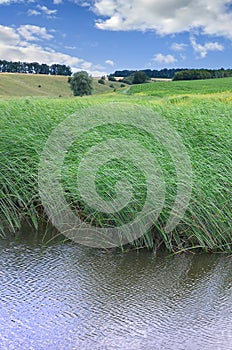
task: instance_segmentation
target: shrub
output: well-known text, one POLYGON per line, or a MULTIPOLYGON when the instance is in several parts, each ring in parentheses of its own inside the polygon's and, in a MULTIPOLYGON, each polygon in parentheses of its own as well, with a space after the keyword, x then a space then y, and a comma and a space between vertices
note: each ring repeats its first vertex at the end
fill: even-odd
POLYGON ((90 95, 92 94, 93 86, 93 80, 91 76, 85 71, 82 71, 75 73, 73 76, 68 78, 68 83, 70 84, 70 88, 72 89, 74 96, 79 96, 90 95))
POLYGON ((105 83, 105 79, 102 78, 98 80, 98 83, 104 85, 105 83))

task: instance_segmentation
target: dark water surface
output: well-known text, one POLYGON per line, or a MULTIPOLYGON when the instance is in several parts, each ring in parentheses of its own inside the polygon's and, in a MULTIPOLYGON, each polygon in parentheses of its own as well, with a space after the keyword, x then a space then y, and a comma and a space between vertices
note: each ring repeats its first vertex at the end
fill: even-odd
POLYGON ((157 257, 145 251, 122 254, 118 252, 107 252, 85 248, 71 243, 61 243, 45 246, 35 239, 0 240, 0 349, 46 349, 129 349, 206 350, 232 350, 232 257, 216 255, 183 255, 172 257, 161 256, 157 257))

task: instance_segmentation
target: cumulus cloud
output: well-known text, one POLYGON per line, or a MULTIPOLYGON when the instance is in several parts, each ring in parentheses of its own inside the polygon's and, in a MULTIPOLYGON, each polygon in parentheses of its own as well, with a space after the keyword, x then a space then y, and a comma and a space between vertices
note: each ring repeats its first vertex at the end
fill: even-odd
MULTIPOLYGON (((17 3, 26 2, 25 0, 0 0, 0 5, 3 4, 17 3)), ((34 2, 34 0, 27 0, 27 2, 34 2)))
POLYGON ((94 76, 106 75, 102 68, 81 58, 65 54, 54 50, 48 47, 41 46, 38 41, 53 39, 52 35, 48 33, 47 28, 29 25, 25 25, 15 28, 0 25, 0 46, 1 58, 10 61, 20 61, 45 63, 50 65, 56 63, 69 65, 75 73, 77 70, 86 70, 94 76))
POLYGON ((41 14, 42 13, 36 10, 30 9, 27 11, 27 13, 29 16, 33 16, 33 15, 37 16, 41 14))
POLYGON ((175 51, 182 51, 186 49, 187 45, 188 44, 180 43, 174 43, 171 45, 171 49, 175 51))
POLYGON ((21 37, 27 41, 36 41, 52 39, 53 37, 54 36, 48 33, 46 28, 33 25, 21 25, 17 30, 17 31, 21 37))
POLYGON ((195 52, 199 54, 200 56, 200 58, 205 58, 209 50, 210 51, 223 51, 225 47, 217 42, 208 42, 203 45, 196 42, 196 40, 192 35, 190 38, 190 41, 195 52))
POLYGON ((11 0, 0 0, 0 5, 3 4, 7 4, 13 1, 11 0))
POLYGON ((44 15, 49 18, 54 18, 54 16, 57 12, 57 10, 55 9, 50 9, 45 6, 37 5, 36 9, 29 9, 27 12, 28 16, 33 16, 44 15))
POLYGON ((42 13, 49 16, 49 15, 53 15, 57 13, 57 11, 58 10, 54 9, 55 10, 49 9, 45 6, 37 5, 37 7, 40 11, 41 10, 42 13))
POLYGON ((12 28, 10 27, 0 25, 0 43, 5 44, 12 45, 19 44, 21 39, 20 38, 19 34, 12 28))
POLYGON ((227 37, 232 39, 232 12, 228 10, 228 4, 232 1, 228 0, 197 0, 143 0, 129 0, 125 1, 119 0, 93 0, 90 7, 99 17, 96 23, 97 28, 104 30, 138 30, 142 31, 149 30, 153 30, 162 35, 177 33, 199 29, 201 33, 211 35, 218 35, 227 37))
POLYGON ((53 0, 53 4, 57 5, 62 3, 62 0, 53 0))
POLYGON ((186 60, 187 57, 185 56, 187 55, 181 54, 180 53, 180 57, 182 60, 186 60))
POLYGON ((169 54, 168 55, 164 55, 161 53, 156 54, 153 58, 152 61, 156 62, 160 64, 164 64, 168 65, 176 62, 177 61, 175 57, 174 56, 169 54))
POLYGON ((106 64, 111 66, 115 66, 113 65, 115 64, 113 60, 111 60, 109 59, 105 61, 106 64))

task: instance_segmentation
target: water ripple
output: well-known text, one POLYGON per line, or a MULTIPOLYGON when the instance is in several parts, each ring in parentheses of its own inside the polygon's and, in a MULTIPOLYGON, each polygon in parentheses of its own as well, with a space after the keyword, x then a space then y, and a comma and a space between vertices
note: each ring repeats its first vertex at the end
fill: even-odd
POLYGON ((32 349, 39 350, 58 349, 126 349, 141 350, 145 349, 166 350, 232 350, 232 260, 224 256, 208 255, 184 255, 173 257, 156 257, 146 252, 121 254, 93 250, 69 243, 61 243, 46 248, 38 243, 1 241, 0 246, 0 276, 1 284, 0 307, 0 349, 32 349))

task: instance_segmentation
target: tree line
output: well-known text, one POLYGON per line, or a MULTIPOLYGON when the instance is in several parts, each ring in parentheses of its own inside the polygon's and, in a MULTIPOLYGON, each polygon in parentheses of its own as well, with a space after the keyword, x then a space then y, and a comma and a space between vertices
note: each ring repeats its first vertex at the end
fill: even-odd
POLYGON ((201 69, 193 69, 183 70, 179 72, 176 72, 173 78, 173 80, 177 81, 178 80, 191 80, 206 79, 223 78, 228 77, 232 77, 232 69, 228 69, 226 70, 223 68, 217 70, 201 69))
POLYGON ((0 73, 5 73, 3 72, 12 73, 16 73, 37 74, 58 75, 71 76, 72 72, 70 67, 65 65, 57 64, 48 65, 43 63, 44 64, 39 64, 38 62, 34 62, 30 63, 26 62, 19 62, 21 61, 16 62, 3 60, 0 60, 0 73))
MULTIPOLYGON (((131 74, 128 76, 124 77, 119 80, 118 81, 122 83, 125 83, 130 85, 135 84, 140 84, 151 81, 150 80, 150 76, 149 78, 144 71, 135 71, 135 72, 131 74)), ((108 75, 108 80, 112 80, 112 81, 116 80, 115 77, 109 76, 108 75)))
MULTIPOLYGON (((175 73, 186 69, 184 68, 179 68, 175 69, 175 68, 170 69, 164 68, 165 69, 157 70, 145 69, 139 70, 145 73, 148 78, 166 78, 171 79, 174 77, 175 73)), ((138 71, 136 70, 122 70, 120 71, 118 70, 113 73, 109 75, 115 77, 121 77, 125 78, 135 74, 138 71)))
MULTIPOLYGON (((165 69, 157 70, 145 69, 140 71, 145 73, 148 78, 163 78, 177 80, 187 80, 206 79, 219 78, 228 77, 232 77, 232 69, 226 69, 222 68, 213 70, 214 69, 196 69, 178 68, 174 68, 170 69, 164 68, 165 69)), ((126 83, 127 78, 132 77, 138 71, 134 70, 122 70, 120 71, 118 70, 108 76, 109 80, 113 80, 116 77, 122 77, 126 83)))

